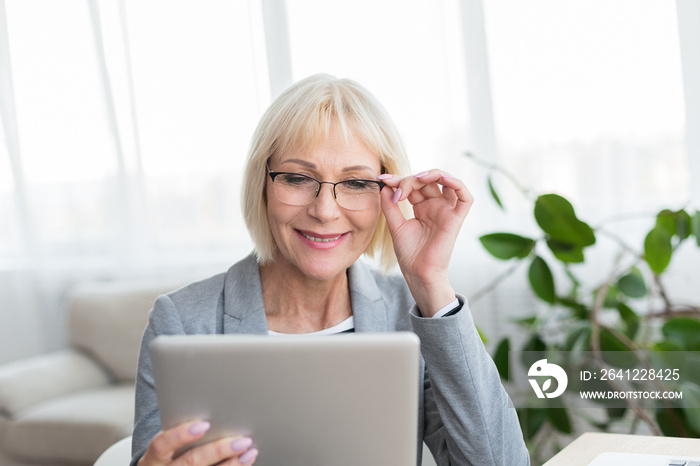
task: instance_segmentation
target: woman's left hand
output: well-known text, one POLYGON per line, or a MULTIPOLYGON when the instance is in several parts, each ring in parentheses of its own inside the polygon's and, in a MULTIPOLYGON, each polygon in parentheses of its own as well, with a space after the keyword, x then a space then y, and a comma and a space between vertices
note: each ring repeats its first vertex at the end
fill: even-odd
POLYGON ((435 169, 402 178, 396 175, 380 175, 380 179, 391 189, 384 188, 381 193, 381 204, 393 241, 394 248, 400 268, 423 315, 428 317, 454 300, 455 294, 449 283, 447 274, 450 258, 461 226, 473 203, 473 198, 464 183, 440 170, 435 169), (397 203, 407 198, 413 209, 414 217, 406 220, 397 203))

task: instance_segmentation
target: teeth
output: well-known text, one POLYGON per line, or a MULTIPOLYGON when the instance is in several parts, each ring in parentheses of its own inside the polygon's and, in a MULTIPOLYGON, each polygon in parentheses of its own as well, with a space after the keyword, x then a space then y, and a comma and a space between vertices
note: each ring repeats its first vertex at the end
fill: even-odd
POLYGON ((338 236, 334 238, 318 238, 310 236, 306 234, 302 233, 303 236, 308 239, 312 241, 323 242, 327 242, 334 241, 340 238, 343 235, 338 236))

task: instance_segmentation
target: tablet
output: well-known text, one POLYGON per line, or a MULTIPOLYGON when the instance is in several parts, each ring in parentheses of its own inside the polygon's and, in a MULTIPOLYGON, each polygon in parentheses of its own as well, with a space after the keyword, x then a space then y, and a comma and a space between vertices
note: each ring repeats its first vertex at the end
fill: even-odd
POLYGON ((228 435, 250 435, 260 452, 255 464, 265 466, 336 466, 368 464, 415 465, 417 460, 417 435, 419 375, 419 341, 416 335, 408 332, 370 333, 284 338, 262 335, 209 335, 159 336, 151 343, 150 352, 162 426, 166 429, 186 421, 201 419, 210 420, 211 428, 198 444, 228 435))

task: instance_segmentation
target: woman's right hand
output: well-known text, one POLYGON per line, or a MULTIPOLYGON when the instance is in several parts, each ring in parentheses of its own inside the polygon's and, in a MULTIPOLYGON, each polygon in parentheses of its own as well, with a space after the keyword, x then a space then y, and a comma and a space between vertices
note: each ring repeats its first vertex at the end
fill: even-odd
POLYGON ((181 424, 170 429, 162 431, 153 438, 143 456, 139 461, 138 466, 185 465, 189 466, 194 465, 200 466, 221 465, 235 466, 253 464, 258 454, 258 450, 252 446, 252 440, 248 437, 227 437, 216 440, 191 449, 173 460, 174 453, 180 448, 201 438, 210 429, 210 423, 206 421, 196 421, 181 424))

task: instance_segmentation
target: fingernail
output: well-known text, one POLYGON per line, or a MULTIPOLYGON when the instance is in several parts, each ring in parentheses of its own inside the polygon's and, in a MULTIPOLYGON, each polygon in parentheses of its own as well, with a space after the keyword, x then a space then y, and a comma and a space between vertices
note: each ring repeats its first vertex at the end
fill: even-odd
POLYGON ((377 177, 377 178, 383 180, 391 179, 394 176, 390 174, 382 174, 377 177))
POLYGON ((247 449, 251 446, 253 442, 250 437, 243 437, 235 439, 231 443, 231 447, 233 451, 238 452, 243 451, 247 449))
POLYGON ((414 175, 415 178, 420 178, 428 174, 430 172, 426 171, 423 171, 419 173, 414 175))
POLYGON ((247 464, 253 461, 257 457, 259 453, 258 449, 254 448, 253 448, 239 456, 238 461, 242 464, 247 464))
POLYGON ((395 192, 393 198, 393 203, 396 204, 399 200, 402 194, 402 192, 401 188, 398 188, 395 192))
POLYGON ((211 426, 209 422, 205 421, 200 421, 190 426, 189 429, 190 434, 195 435, 197 435, 205 432, 209 430, 210 426, 211 426))
POLYGON ((443 173, 439 175, 444 179, 450 179, 454 178, 452 176, 448 174, 443 173))

